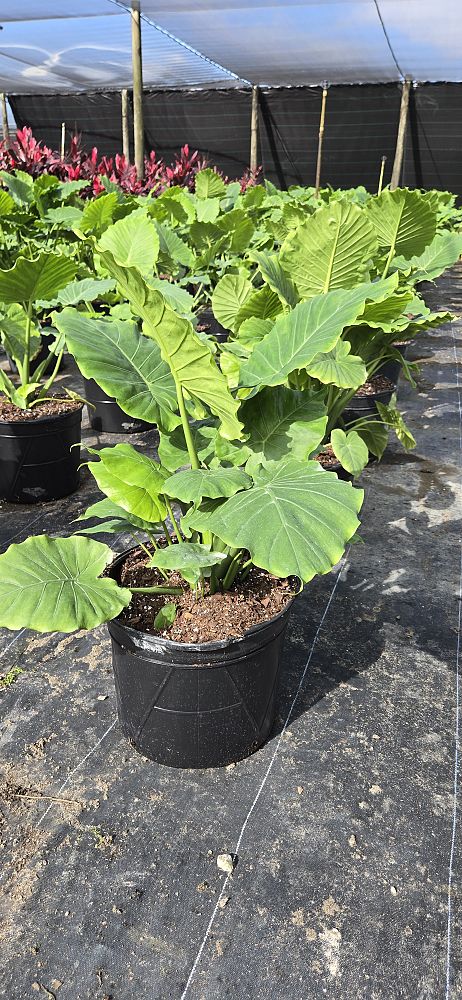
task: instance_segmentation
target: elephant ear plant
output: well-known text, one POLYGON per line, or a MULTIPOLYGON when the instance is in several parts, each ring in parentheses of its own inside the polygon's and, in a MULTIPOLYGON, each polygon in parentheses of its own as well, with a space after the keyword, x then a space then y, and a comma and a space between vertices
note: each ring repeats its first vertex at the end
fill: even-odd
MULTIPOLYGON (((111 622, 119 710, 125 731, 145 754, 168 763, 211 764, 244 756, 263 742, 271 728, 280 648, 292 596, 317 574, 328 573, 341 557, 347 542, 356 533, 363 493, 308 460, 295 426, 293 438, 288 433, 266 453, 257 436, 246 445, 240 400, 234 397, 208 343, 197 336, 189 320, 177 314, 136 268, 119 262, 106 244, 100 259, 159 355, 159 368, 150 381, 150 392, 158 405, 162 445, 158 462, 125 443, 93 452, 89 467, 106 498, 92 505, 83 518, 99 521, 68 538, 31 537, 0 555, 0 626, 67 632, 111 622), (204 602, 226 599, 240 609, 254 574, 271 589, 284 579, 285 594, 276 616, 263 605, 256 629, 243 632, 238 613, 230 631, 219 631, 221 641, 195 645, 168 639, 187 597, 189 619, 199 616, 204 602), (127 569, 131 556, 126 553, 114 562, 110 547, 88 536, 98 532, 122 534, 122 545, 129 534, 137 545, 136 558, 142 562, 142 576, 134 581, 127 569), (143 600, 143 632, 138 631, 129 605, 143 600), (246 468, 231 464, 225 456, 245 445, 246 468), (215 665, 225 687, 211 695, 210 665, 215 665), (185 693, 179 728, 173 734, 174 710, 185 693), (146 700, 134 710, 130 700, 147 684, 146 700), (181 657, 181 683, 171 680, 176 658, 181 657), (218 753, 220 718, 227 743, 218 753), (210 697, 215 706, 206 720, 204 714, 210 697), (237 729, 235 715, 240 704, 243 715, 237 729), (250 681, 239 674, 244 667, 251 672, 250 681), (184 753, 177 748, 183 738, 188 742, 184 753), (200 671, 190 682, 192 664, 200 671), (209 747, 197 756, 198 745, 209 747), (242 690, 250 682, 248 698, 242 690)), ((364 292, 333 292, 347 299, 328 303, 304 354, 332 348, 346 323, 364 304, 364 292)), ((288 372, 303 364, 302 323, 297 332, 299 342, 286 351, 288 372)), ((306 424, 316 420, 320 436, 325 416, 318 402, 309 400, 304 415, 306 424)), ((270 391, 260 400, 270 422, 278 419, 270 391)), ((259 375, 250 373, 245 383, 258 389, 259 375)), ((302 403, 296 392, 287 391, 296 409, 302 403)), ((282 383, 283 377, 260 385, 282 383)))
POLYGON ((62 346, 57 343, 36 368, 32 380, 31 363, 41 347, 41 332, 38 320, 38 301, 51 299, 75 277, 76 265, 71 259, 49 252, 41 252, 34 260, 19 256, 12 268, 0 271, 0 338, 5 349, 17 366, 19 377, 19 385, 14 383, 0 368, 0 391, 9 401, 20 409, 30 409, 46 397, 56 377, 62 355, 62 346), (53 363, 51 374, 43 386, 40 385, 40 379, 53 363))

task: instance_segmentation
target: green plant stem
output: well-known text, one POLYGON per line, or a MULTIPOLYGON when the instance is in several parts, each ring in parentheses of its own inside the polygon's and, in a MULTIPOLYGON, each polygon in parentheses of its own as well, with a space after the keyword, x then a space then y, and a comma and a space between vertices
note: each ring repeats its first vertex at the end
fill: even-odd
POLYGON ((164 499, 175 534, 179 543, 183 543, 183 539, 180 532, 170 503, 168 499, 164 495, 164 499))
POLYGON ((25 337, 25 349, 23 373, 23 384, 27 385, 29 383, 30 375, 30 344, 31 334, 32 314, 33 302, 31 298, 28 303, 27 310, 27 315, 25 337))
POLYGON ((175 380, 175 385, 179 409, 186 443, 191 466, 194 469, 199 469, 200 465, 195 448, 187 415, 183 393, 181 385, 175 380))
POLYGON ((152 587, 131 587, 129 588, 132 593, 143 593, 164 594, 179 595, 183 593, 182 588, 178 587, 172 587, 154 586, 152 587))
POLYGON ((151 554, 147 548, 134 532, 130 532, 130 536, 136 543, 145 553, 149 558, 151 558, 151 554))
POLYGON ((58 356, 53 370, 49 378, 40 392, 38 398, 42 399, 51 388, 58 373, 64 351, 61 351, 58 356))
POLYGON ((385 279, 387 277, 390 265, 392 261, 394 254, 395 247, 393 246, 392 245, 388 254, 384 270, 382 275, 382 279, 385 279))
POLYGON ((155 537, 151 531, 146 530, 145 534, 146 533, 149 539, 149 540, 153 546, 154 550, 158 550, 159 547, 155 538, 155 537))
POLYGON ((163 529, 167 542, 168 545, 173 545, 172 540, 166 524, 163 520, 161 522, 163 529))
POLYGON ((241 567, 240 562, 241 564, 242 553, 240 550, 233 558, 223 580, 223 588, 225 591, 230 589, 241 567))

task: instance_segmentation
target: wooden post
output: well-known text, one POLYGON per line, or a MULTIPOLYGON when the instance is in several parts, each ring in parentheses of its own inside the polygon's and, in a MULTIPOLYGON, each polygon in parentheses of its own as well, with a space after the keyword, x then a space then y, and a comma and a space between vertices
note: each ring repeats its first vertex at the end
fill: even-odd
POLYGON ((1 111, 2 125, 2 135, 4 143, 9 143, 9 132, 7 112, 7 108, 6 97, 4 93, 1 93, 0 96, 1 111))
POLYGON ((408 113, 410 89, 412 81, 412 77, 406 77, 403 84, 401 100, 400 113, 397 137, 394 162, 390 186, 390 190, 394 190, 399 186, 401 173, 408 113))
POLYGON ((129 123, 129 105, 128 90, 124 88, 121 93, 121 105, 122 127, 122 147, 123 155, 128 163, 130 160, 130 146, 129 123))
POLYGON ((379 196, 382 190, 385 166, 387 158, 384 154, 381 159, 381 165, 377 193, 379 196))
POLYGON ((62 121, 61 128, 61 145, 60 149, 61 159, 63 159, 65 154, 65 145, 66 127, 66 123, 62 121))
POLYGON ((251 172, 255 173, 258 165, 258 122, 259 100, 259 93, 258 86, 252 86, 252 93, 251 118, 251 131, 250 154, 250 168, 251 172))
POLYGON ((133 88, 133 118, 134 140, 134 157, 138 178, 142 180, 144 171, 144 130, 142 96, 143 90, 142 67, 141 32, 140 5, 138 0, 132 0, 131 5, 132 31, 132 66, 133 88))
POLYGON ((318 141, 317 163, 316 170, 315 193, 315 197, 319 196, 321 174, 322 156, 322 150, 324 134, 325 116, 327 96, 327 84, 325 84, 323 88, 321 111, 318 141))

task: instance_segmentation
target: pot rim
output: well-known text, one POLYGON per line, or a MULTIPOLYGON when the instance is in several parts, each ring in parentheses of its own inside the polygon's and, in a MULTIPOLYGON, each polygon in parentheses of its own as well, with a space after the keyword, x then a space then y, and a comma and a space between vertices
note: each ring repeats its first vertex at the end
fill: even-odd
MULTIPOLYGON (((166 649, 171 649, 174 653, 182 650, 187 653, 199 652, 208 653, 223 651, 233 645, 243 642, 250 636, 254 636, 270 627, 279 620, 287 616, 300 593, 295 593, 287 604, 279 613, 264 621, 256 624, 245 630, 241 635, 222 640, 216 640, 200 643, 188 643, 172 640, 163 636, 138 630, 122 622, 119 615, 106 623, 110 633, 112 625, 126 633, 128 637, 132 639, 138 647, 148 650, 160 645, 166 649)), ((131 552, 140 547, 133 546, 116 555, 109 568, 110 572, 131 552)))

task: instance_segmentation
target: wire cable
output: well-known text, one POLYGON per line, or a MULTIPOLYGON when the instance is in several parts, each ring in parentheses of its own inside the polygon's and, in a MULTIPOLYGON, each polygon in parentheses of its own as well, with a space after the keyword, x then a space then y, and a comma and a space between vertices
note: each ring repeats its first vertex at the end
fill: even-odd
POLYGON ((392 56, 394 62, 402 80, 404 80, 405 76, 400 66, 392 46, 391 41, 386 28, 379 6, 378 0, 373 0, 382 29, 390 52, 392 56))

